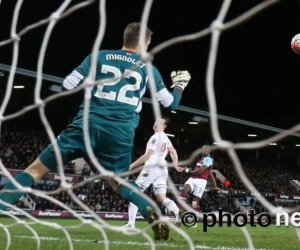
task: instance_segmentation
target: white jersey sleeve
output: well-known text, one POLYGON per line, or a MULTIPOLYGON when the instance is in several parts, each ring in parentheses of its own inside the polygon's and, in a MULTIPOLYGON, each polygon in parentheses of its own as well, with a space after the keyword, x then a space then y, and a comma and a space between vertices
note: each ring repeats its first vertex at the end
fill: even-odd
POLYGON ((155 151, 156 151, 157 148, 159 144, 159 139, 157 135, 158 134, 154 134, 149 140, 147 144, 147 146, 146 151, 150 150, 148 149, 155 151))

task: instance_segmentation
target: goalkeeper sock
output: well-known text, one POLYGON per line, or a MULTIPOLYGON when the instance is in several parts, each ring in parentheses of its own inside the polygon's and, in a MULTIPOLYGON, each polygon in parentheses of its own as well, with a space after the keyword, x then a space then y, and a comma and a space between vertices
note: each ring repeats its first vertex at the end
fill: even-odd
MULTIPOLYGON (((25 172, 21 172, 15 176, 15 180, 21 185, 24 187, 31 187, 34 183, 34 178, 29 174, 25 172)), ((7 202, 7 203, 12 204, 16 203, 23 195, 24 194, 20 192, 12 193, 5 193, 1 192, 0 195, 0 200, 7 202)), ((3 190, 19 190, 10 182, 4 186, 3 190)), ((6 208, 7 207, 2 204, 0 204, 0 210, 5 210, 6 208)))
POLYGON ((128 211, 128 215, 129 219, 128 223, 129 225, 133 225, 133 226, 135 225, 136 217, 138 211, 138 207, 134 204, 131 201, 129 204, 128 211))
MULTIPOLYGON (((131 202, 136 205, 139 209, 141 214, 144 218, 147 218, 147 212, 146 208, 149 206, 151 206, 151 204, 139 195, 136 193, 132 191, 133 190, 129 188, 122 185, 120 185, 118 189, 119 194, 125 199, 131 202)), ((139 189, 139 187, 137 184, 133 183, 130 183, 134 186, 139 189)))

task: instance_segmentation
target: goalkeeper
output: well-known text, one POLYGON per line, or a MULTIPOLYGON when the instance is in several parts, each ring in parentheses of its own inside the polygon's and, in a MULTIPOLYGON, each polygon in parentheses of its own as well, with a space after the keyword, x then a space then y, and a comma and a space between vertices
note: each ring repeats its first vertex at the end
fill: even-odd
MULTIPOLYGON (((131 163, 133 144, 136 129, 139 123, 139 113, 142 108, 141 98, 149 87, 147 66, 139 59, 140 49, 138 44, 141 27, 139 23, 131 23, 126 27, 123 37, 123 48, 119 50, 99 50, 96 68, 96 72, 93 79, 97 81, 102 79, 103 83, 93 87, 86 98, 90 98, 89 123, 88 127, 92 149, 98 160, 104 168, 117 174, 127 171, 131 163), (120 78, 122 74, 126 74, 124 78, 120 78), (130 69, 135 65, 135 70, 130 69)), ((83 118, 84 104, 82 104, 77 115, 69 126, 60 135, 56 140, 64 162, 88 155, 84 144, 83 127, 83 118)), ((152 70, 157 90, 156 97, 164 109, 173 110, 178 106, 181 96, 191 77, 187 71, 172 72, 171 76, 173 92, 169 92, 166 88, 157 69, 152 65, 152 70)), ((47 173, 56 171, 58 164, 54 152, 53 145, 49 145, 35 161, 21 173, 15 176, 16 181, 24 187, 30 187, 47 173)), ((151 223, 157 219, 158 215, 148 202, 135 193, 131 189, 111 180, 111 187, 125 199, 135 204, 140 210, 142 215, 151 223)), ((81 85, 89 73, 91 65, 91 54, 84 59, 81 65, 73 70, 65 79, 62 84, 62 89, 65 91, 73 89, 81 85)), ((159 223, 152 227, 156 239, 168 239, 169 229, 165 223, 159 223)), ((0 195, 0 199, 13 205, 22 197, 23 193, 6 193, 2 191, 0 195)), ((147 28, 145 45, 147 49, 151 40, 152 31, 147 28)), ((16 190, 16 187, 11 183, 7 183, 3 190, 16 190)), ((7 209, 1 203, 0 210, 7 209)))

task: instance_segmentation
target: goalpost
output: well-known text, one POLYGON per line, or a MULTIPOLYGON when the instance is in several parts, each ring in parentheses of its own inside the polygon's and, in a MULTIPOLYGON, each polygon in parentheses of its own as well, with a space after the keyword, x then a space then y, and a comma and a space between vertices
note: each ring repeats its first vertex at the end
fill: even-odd
MULTIPOLYGON (((104 36, 106 24, 105 0, 99 1, 100 24, 93 48, 92 53, 91 69, 82 86, 74 90, 53 95, 45 100, 41 99, 40 94, 45 54, 51 34, 58 20, 67 16, 73 12, 81 9, 95 1, 89 0, 67 9, 72 0, 65 0, 57 10, 48 18, 27 27, 17 34, 16 31, 19 14, 23 1, 18 0, 14 12, 10 38, 0 42, 0 47, 13 42, 13 54, 11 68, 9 74, 5 96, 0 108, 0 125, 4 121, 21 115, 29 109, 38 108, 42 122, 53 145, 58 164, 58 170, 61 177, 61 187, 55 192, 66 191, 73 200, 87 212, 94 216, 94 221, 78 217, 81 223, 78 227, 88 225, 97 229, 103 239, 104 249, 111 249, 106 229, 129 235, 140 234, 146 239, 152 249, 156 249, 156 245, 145 229, 141 230, 137 229, 129 231, 123 228, 111 225, 106 221, 100 218, 88 207, 75 196, 71 186, 67 183, 63 169, 62 159, 55 138, 54 134, 44 113, 44 105, 49 102, 59 97, 70 95, 82 90, 88 93, 90 86, 102 83, 91 80, 96 68, 97 54, 104 36), (17 68, 20 37, 43 24, 47 24, 37 64, 37 71, 34 95, 34 104, 16 113, 3 117, 12 93, 14 79, 17 68)), ((227 152, 232 162, 238 175, 243 181, 248 190, 255 194, 259 193, 244 173, 235 149, 255 149, 267 146, 270 142, 277 141, 293 134, 300 130, 300 125, 294 127, 287 131, 275 131, 280 133, 268 139, 251 143, 234 143, 223 140, 219 132, 217 109, 214 90, 214 76, 221 33, 242 24, 257 14, 280 1, 278 0, 266 0, 235 19, 224 24, 225 17, 230 7, 232 0, 224 0, 216 20, 212 20, 211 26, 193 34, 173 38, 158 45, 149 52, 144 49, 146 28, 153 0, 147 0, 141 17, 142 27, 139 43, 141 48, 141 57, 145 62, 148 69, 153 108, 156 118, 161 116, 159 105, 155 97, 156 88, 150 67, 154 56, 165 49, 173 45, 202 38, 211 34, 211 40, 206 78, 206 88, 209 104, 210 122, 213 138, 217 145, 211 146, 213 150, 222 150, 227 152)), ((27 213, 25 215, 31 222, 20 219, 12 214, 8 215, 18 224, 27 227, 32 233, 37 243, 37 250, 41 245, 41 236, 32 228, 33 223, 44 225, 62 231, 65 235, 70 249, 74 249, 74 244, 68 230, 73 227, 64 227, 55 223, 37 219, 27 213)), ((119 176, 104 169, 98 162, 91 148, 88 132, 88 117, 89 99, 85 98, 84 123, 84 135, 86 148, 91 161, 104 176, 113 178, 125 186, 132 187, 119 176)), ((23 187, 16 182, 0 161, 0 169, 20 191, 42 197, 56 203, 70 213, 75 214, 73 210, 49 195, 50 193, 23 187)), ((299 208, 287 209, 273 206, 261 196, 257 196, 257 200, 273 214, 277 212, 293 212, 299 208)), ((186 240, 189 249, 195 249, 195 245, 187 233, 162 217, 160 218, 186 240)), ((5 250, 10 248, 12 238, 7 226, 0 224, 6 235, 6 243, 5 250)), ((246 228, 241 228, 247 242, 249 249, 254 249, 254 244, 249 233, 246 228)), ((202 151, 198 148, 185 163, 190 162, 202 151)), ((173 183, 170 183, 170 188, 178 199, 179 195, 173 183)), ((10 205, 1 201, 1 203, 19 212, 25 212, 14 206, 10 205)), ((148 200, 151 204, 156 205, 145 194, 139 193, 142 197, 148 200)), ((188 206, 179 199, 177 200, 188 210, 188 206)), ((300 240, 300 231, 296 230, 297 235, 300 240)), ((92 180, 83 181, 82 185, 92 180)))

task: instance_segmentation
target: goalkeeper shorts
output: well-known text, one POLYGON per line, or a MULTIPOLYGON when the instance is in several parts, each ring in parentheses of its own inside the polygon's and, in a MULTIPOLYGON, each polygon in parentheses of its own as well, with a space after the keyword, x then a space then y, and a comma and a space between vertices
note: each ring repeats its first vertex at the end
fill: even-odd
MULTIPOLYGON (((99 163, 107 170, 117 173, 121 173, 129 170, 132 158, 133 138, 124 137, 120 132, 118 126, 112 134, 112 125, 109 132, 91 127, 89 127, 89 136, 92 149, 99 163)), ((70 125, 69 127, 60 134, 56 140, 64 163, 65 164, 70 161, 87 156, 87 151, 84 142, 84 136, 82 128, 70 125)), ((58 165, 54 151, 53 145, 50 144, 40 155, 39 158, 44 165, 51 171, 55 171, 58 165)))

